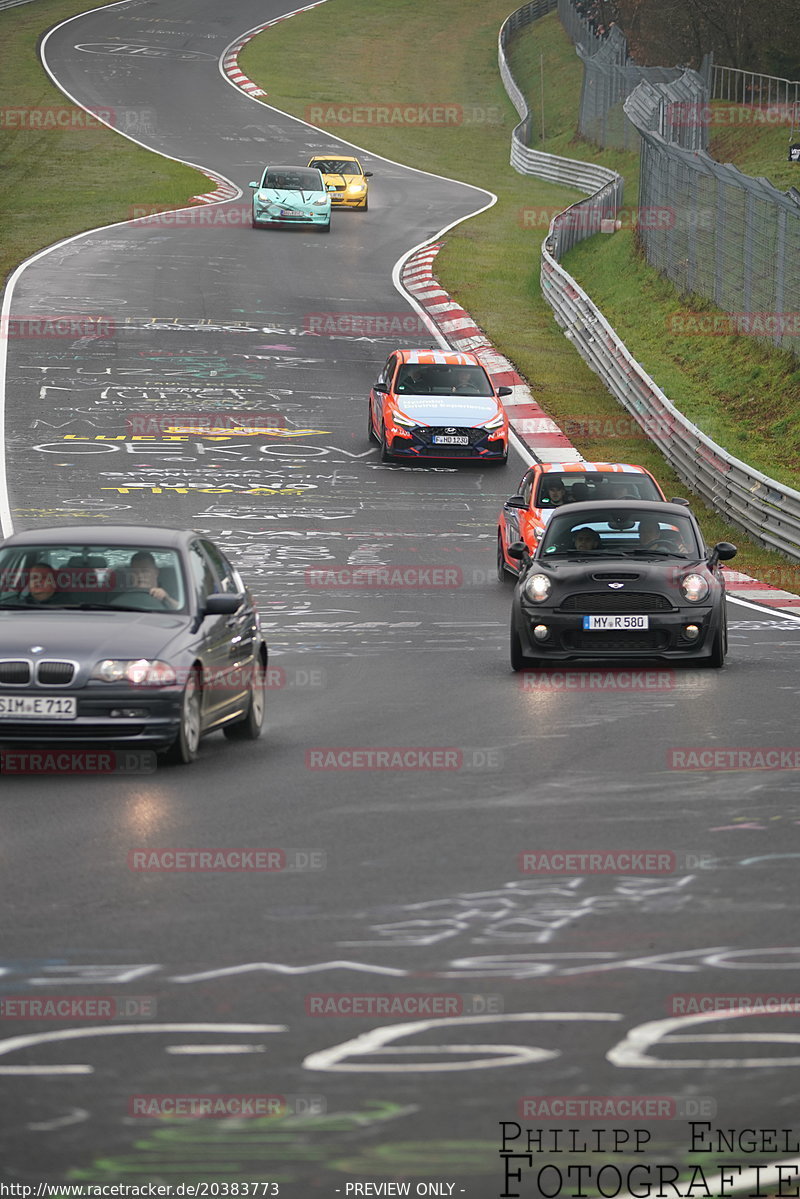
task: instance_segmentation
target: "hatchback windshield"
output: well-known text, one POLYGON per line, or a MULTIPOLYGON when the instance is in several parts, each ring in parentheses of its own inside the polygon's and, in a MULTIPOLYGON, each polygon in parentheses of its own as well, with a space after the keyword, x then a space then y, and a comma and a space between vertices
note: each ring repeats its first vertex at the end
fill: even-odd
POLYGON ((622 510, 604 509, 572 515, 568 508, 561 512, 555 513, 549 522, 541 543, 541 553, 544 557, 597 555, 698 557, 702 554, 689 516, 659 515, 652 512, 638 512, 634 509, 622 510))
POLYGON ((74 608, 104 608, 144 611, 186 611, 186 598, 179 556, 175 550, 147 546, 79 545, 52 545, 31 543, 9 546, 0 550, 0 607, 33 609, 74 608))
POLYGON ((400 367, 396 389, 399 394, 467 395, 490 396, 494 394, 490 381, 481 367, 473 365, 419 364, 410 363, 400 367))
POLYGON ((659 501, 663 498, 651 477, 643 473, 625 472, 589 472, 585 473, 577 472, 547 472, 542 476, 534 506, 547 509, 558 507, 565 503, 598 500, 603 502, 623 499, 659 501))

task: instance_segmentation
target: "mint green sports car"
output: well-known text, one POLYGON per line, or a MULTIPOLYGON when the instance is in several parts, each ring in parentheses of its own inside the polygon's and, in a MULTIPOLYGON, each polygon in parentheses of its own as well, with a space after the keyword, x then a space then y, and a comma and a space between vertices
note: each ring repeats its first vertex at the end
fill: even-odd
POLYGON ((269 226, 312 225, 327 233, 330 229, 331 209, 331 198, 329 193, 336 189, 333 184, 326 185, 318 169, 294 166, 271 166, 266 167, 260 182, 251 182, 249 186, 254 189, 252 215, 252 224, 254 228, 269 226))

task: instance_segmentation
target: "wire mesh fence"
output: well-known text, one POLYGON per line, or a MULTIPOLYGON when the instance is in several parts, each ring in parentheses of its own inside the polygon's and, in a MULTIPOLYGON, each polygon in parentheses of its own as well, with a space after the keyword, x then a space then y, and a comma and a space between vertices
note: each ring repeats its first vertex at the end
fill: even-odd
POLYGON ((683 292, 701 295, 729 315, 727 320, 718 323, 715 331, 748 334, 800 356, 800 192, 781 193, 765 179, 748 176, 732 165, 719 163, 701 148, 693 131, 706 129, 707 95, 700 77, 687 71, 678 85, 640 85, 626 103, 626 113, 641 135, 640 205, 669 211, 672 219, 658 227, 639 227, 639 237, 648 262, 672 281, 683 292))

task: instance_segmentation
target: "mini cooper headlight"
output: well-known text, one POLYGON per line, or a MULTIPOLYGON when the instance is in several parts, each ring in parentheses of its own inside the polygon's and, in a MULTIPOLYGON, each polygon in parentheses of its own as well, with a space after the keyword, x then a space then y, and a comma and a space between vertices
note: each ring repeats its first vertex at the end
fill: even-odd
POLYGON ((709 585, 707 580, 699 574, 694 573, 686 576, 681 580, 680 589, 685 598, 689 601, 694 603, 699 602, 705 599, 709 592, 709 585))
POLYGON ((522 588, 524 594, 526 598, 534 602, 539 603, 543 602, 549 598, 552 587, 551 580, 545 574, 533 574, 526 579, 522 588))
POLYGON ((143 659, 125 660, 105 659, 96 664, 91 675, 92 679, 111 683, 126 682, 138 686, 166 686, 175 684, 178 680, 173 667, 164 661, 143 659))

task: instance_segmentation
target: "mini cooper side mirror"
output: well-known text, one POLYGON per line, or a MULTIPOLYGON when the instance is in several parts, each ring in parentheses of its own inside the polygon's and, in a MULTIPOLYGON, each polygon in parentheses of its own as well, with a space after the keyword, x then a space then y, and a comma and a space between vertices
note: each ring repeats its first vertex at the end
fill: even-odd
POLYGON ((713 548, 709 557, 709 563, 715 563, 719 560, 724 561, 730 560, 736 556, 738 552, 737 547, 731 543, 725 542, 719 542, 713 548))
POLYGON ((683 506, 689 507, 690 505, 688 500, 682 497, 672 497, 669 501, 670 503, 677 504, 683 506))
POLYGON ((506 386, 501 386, 497 388, 497 395, 501 397, 511 395, 513 394, 513 388, 506 386))
POLYGON ((506 500, 503 507, 517 509, 527 509, 527 503, 525 499, 522 495, 515 495, 506 500))
POLYGON ((507 552, 509 557, 516 560, 522 561, 529 556, 527 547, 523 541, 518 541, 513 543, 508 547, 507 552))

